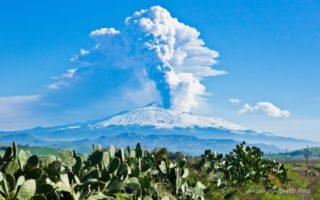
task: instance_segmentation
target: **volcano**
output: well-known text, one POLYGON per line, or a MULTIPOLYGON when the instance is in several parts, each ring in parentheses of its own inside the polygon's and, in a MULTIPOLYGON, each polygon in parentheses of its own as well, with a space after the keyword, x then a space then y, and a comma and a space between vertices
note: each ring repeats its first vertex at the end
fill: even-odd
POLYGON ((46 128, 40 127, 26 130, 6 132, 0 132, 0 140, 3 143, 9 143, 13 141, 17 141, 21 144, 26 145, 49 146, 61 148, 73 148, 80 152, 89 152, 92 144, 100 144, 104 146, 108 146, 112 144, 118 147, 134 146, 139 142, 146 148, 151 150, 155 148, 165 147, 172 151, 177 151, 192 155, 197 155, 208 149, 212 149, 222 153, 228 152, 238 143, 245 141, 250 145, 255 145, 268 152, 280 152, 286 148, 291 149, 298 149, 307 146, 319 146, 319 144, 311 141, 302 140, 293 138, 277 136, 266 132, 258 132, 251 130, 217 117, 208 117, 198 116, 191 113, 165 109, 156 104, 151 104, 147 106, 119 113, 115 115, 102 119, 46 128))

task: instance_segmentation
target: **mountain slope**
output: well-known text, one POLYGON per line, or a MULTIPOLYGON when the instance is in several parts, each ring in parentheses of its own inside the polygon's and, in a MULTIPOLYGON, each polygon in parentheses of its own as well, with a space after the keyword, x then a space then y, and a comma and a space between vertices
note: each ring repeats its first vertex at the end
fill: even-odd
POLYGON ((93 143, 99 143, 107 145, 112 143, 117 146, 131 146, 138 142, 144 144, 147 148, 166 147, 170 150, 175 151, 179 150, 191 154, 199 153, 208 148, 222 152, 229 151, 233 148, 235 144, 245 141, 249 144, 253 144, 263 148, 265 151, 278 152, 286 148, 290 150, 302 148, 306 146, 320 146, 319 143, 291 138, 275 136, 269 133, 261 133, 248 129, 243 128, 239 125, 226 121, 220 118, 207 117, 197 116, 190 113, 181 112, 165 109, 153 104, 148 106, 124 112, 118 114, 104 119, 46 128, 38 127, 34 129, 10 132, 0 132, 0 141, 8 142, 13 141, 17 141, 24 144, 31 144, 51 146, 62 148, 68 147, 73 147, 82 151, 87 151, 93 143))
POLYGON ((174 111, 175 110, 164 109, 156 105, 151 105, 146 107, 140 108, 123 113, 112 117, 104 121, 102 121, 92 126, 98 128, 112 126, 126 126, 130 125, 143 126, 153 126, 156 128, 164 128, 168 129, 177 128, 196 128, 194 127, 203 128, 215 128, 233 130, 244 130, 244 128, 239 125, 228 122, 220 118, 213 118, 197 116, 190 114, 190 113, 174 111))

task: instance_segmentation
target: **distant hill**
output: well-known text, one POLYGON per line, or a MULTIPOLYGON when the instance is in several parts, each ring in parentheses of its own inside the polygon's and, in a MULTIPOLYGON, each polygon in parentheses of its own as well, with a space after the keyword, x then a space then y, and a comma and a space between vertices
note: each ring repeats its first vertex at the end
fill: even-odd
MULTIPOLYGON (((274 153, 268 154, 268 152, 265 156, 269 158, 281 160, 285 160, 287 156, 288 159, 305 159, 306 149, 306 148, 302 149, 292 151, 288 151, 287 154, 284 152, 278 153, 274 153)), ((320 147, 310 147, 312 148, 308 148, 308 154, 310 159, 315 158, 320 158, 320 147)))

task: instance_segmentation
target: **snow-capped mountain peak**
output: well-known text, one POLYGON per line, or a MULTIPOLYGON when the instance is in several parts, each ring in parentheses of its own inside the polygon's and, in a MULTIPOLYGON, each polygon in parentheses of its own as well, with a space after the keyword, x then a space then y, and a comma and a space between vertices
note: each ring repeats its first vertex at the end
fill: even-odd
POLYGON ((190 113, 183 112, 167 109, 162 108, 155 104, 149 104, 148 106, 136 109, 123 113, 113 116, 103 121, 97 123, 92 127, 99 128, 111 126, 128 126, 132 125, 137 126, 152 126, 156 128, 164 128, 168 129, 175 128, 193 128, 197 127, 202 128, 216 128, 232 130, 246 130, 239 125, 228 122, 220 118, 212 117, 207 117, 197 116, 190 113))
POLYGON ((128 111, 103 119, 75 123, 53 127, 44 128, 40 127, 32 129, 12 132, 0 132, 0 140, 8 142, 16 141, 20 138, 19 143, 24 144, 31 144, 39 146, 50 146, 62 148, 73 146, 77 146, 79 152, 89 152, 92 144, 100 144, 106 146, 113 144, 123 147, 130 146, 140 143, 148 149, 152 149, 163 146, 173 151, 181 151, 193 155, 199 155, 206 149, 213 149, 220 152, 228 152, 238 143, 245 141, 249 144, 253 144, 262 148, 268 151, 280 151, 285 142, 287 148, 301 148, 307 145, 312 146, 319 146, 319 144, 314 142, 276 136, 269 133, 259 132, 244 128, 236 124, 231 123, 220 118, 197 116, 190 113, 177 111, 163 108, 160 105, 150 104, 148 106, 128 111))

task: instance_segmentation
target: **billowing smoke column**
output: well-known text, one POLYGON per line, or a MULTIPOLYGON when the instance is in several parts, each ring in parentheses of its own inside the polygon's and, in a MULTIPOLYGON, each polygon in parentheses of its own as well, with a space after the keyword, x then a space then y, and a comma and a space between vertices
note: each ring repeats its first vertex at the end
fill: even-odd
POLYGON ((163 107, 184 111, 188 111, 193 107, 197 107, 200 97, 205 93, 205 86, 200 82, 203 77, 225 74, 225 72, 214 70, 211 66, 216 63, 217 52, 204 46, 204 41, 198 38, 200 34, 196 29, 179 22, 176 18, 172 18, 169 12, 165 9, 159 6, 155 6, 148 9, 136 12, 125 20, 125 27, 120 31, 113 28, 103 28, 92 31, 90 35, 97 43, 94 49, 90 51, 81 51, 81 55, 74 58, 74 61, 92 64, 99 54, 100 62, 104 62, 105 67, 114 67, 120 69, 126 69, 131 68, 136 74, 143 75, 154 82, 162 100, 163 107))

